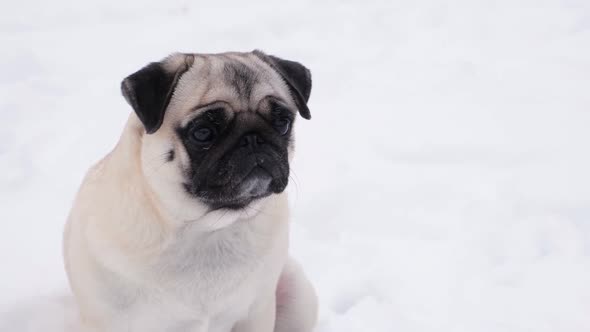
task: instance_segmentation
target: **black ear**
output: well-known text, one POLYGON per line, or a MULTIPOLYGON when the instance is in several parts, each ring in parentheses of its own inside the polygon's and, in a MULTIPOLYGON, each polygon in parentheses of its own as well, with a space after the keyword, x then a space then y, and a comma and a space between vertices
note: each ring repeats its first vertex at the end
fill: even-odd
POLYGON ((291 95, 296 103, 302 117, 306 119, 311 119, 310 111, 307 105, 310 96, 312 84, 310 70, 301 64, 297 62, 282 59, 271 55, 267 55, 257 49, 253 53, 259 58, 272 67, 283 79, 289 88, 291 95))
POLYGON ((151 134, 157 131, 163 122, 165 111, 169 103, 177 83, 180 78, 190 67, 194 60, 193 55, 182 55, 184 59, 183 63, 175 68, 169 68, 174 66, 170 64, 165 64, 165 60, 161 62, 153 62, 136 72, 130 75, 122 81, 121 86, 122 93, 126 100, 132 107, 143 124, 147 133, 151 134))

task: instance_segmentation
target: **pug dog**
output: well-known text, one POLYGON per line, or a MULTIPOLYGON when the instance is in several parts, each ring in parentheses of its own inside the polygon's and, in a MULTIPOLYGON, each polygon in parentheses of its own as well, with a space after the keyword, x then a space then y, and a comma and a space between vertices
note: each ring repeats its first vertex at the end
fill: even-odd
POLYGON ((294 146, 294 125, 297 113, 310 120, 307 103, 311 93, 311 73, 300 63, 254 51, 247 53, 200 54, 174 54, 159 62, 151 63, 123 80, 122 94, 133 109, 117 145, 110 153, 90 169, 82 183, 69 216, 64 235, 64 252, 66 271, 86 331, 114 332, 311 332, 316 321, 317 303, 315 292, 299 265, 288 256, 289 212, 286 192, 294 146))

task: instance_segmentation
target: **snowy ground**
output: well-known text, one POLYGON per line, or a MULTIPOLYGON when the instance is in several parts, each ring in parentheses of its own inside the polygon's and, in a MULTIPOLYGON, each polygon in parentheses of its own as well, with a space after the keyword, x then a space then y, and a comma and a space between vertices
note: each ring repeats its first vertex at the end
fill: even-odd
POLYGON ((306 267, 320 294, 321 316, 317 332, 454 331, 590 331, 590 39, 590 2, 586 0, 490 1, 326 1, 206 3, 175 1, 19 1, 0 4, 0 262, 0 331, 62 332, 74 316, 61 259, 61 230, 71 202, 85 169, 113 147, 130 110, 119 93, 119 81, 131 72, 174 51, 210 52, 259 49, 304 63, 313 70, 314 80, 311 102, 313 121, 298 121, 295 179, 290 188, 294 212, 292 251, 306 267))

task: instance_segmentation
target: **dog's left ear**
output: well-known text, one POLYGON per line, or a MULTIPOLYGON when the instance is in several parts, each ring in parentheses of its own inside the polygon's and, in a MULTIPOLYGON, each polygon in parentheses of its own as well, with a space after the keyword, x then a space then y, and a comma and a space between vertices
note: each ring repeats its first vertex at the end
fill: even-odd
POLYGON ((282 59, 271 55, 267 55, 261 51, 255 50, 253 52, 256 56, 269 65, 280 75, 287 85, 302 117, 306 119, 311 119, 310 111, 307 105, 310 96, 312 84, 310 70, 301 64, 297 62, 282 59))
POLYGON ((165 112, 172 96, 177 83, 181 76, 192 66, 194 59, 193 55, 183 54, 175 54, 159 62, 153 62, 124 79, 121 84, 121 91, 126 100, 132 107, 143 124, 146 131, 149 134, 156 132, 160 127, 163 121, 165 112))

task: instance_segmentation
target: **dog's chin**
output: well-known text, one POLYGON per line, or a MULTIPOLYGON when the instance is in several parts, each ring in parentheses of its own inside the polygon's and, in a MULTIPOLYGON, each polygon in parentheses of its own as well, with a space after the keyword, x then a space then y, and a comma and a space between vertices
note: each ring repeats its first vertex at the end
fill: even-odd
POLYGON ((231 192, 216 196, 213 198, 209 197, 201 198, 202 201, 209 206, 211 210, 244 210, 256 204, 273 193, 271 186, 273 179, 271 175, 267 171, 260 167, 254 167, 231 192))
POLYGON ((248 208, 254 205, 258 202, 262 200, 266 197, 271 196, 269 195, 261 196, 251 197, 239 199, 234 199, 214 201, 207 200, 203 201, 209 206, 210 211, 224 210, 235 211, 243 210, 248 208))

